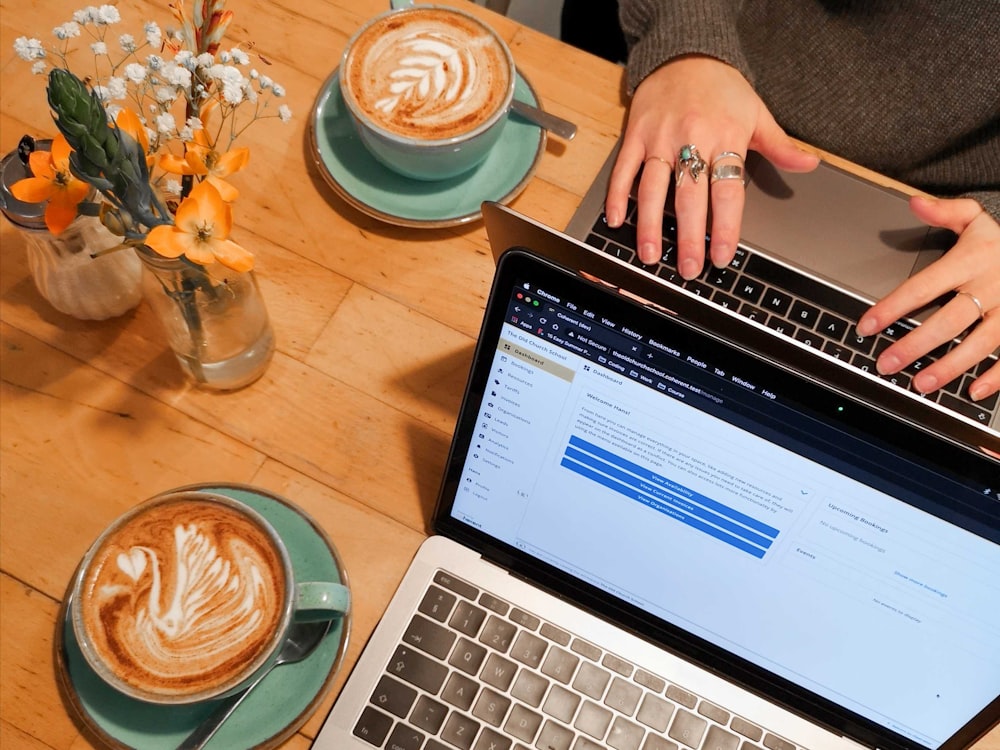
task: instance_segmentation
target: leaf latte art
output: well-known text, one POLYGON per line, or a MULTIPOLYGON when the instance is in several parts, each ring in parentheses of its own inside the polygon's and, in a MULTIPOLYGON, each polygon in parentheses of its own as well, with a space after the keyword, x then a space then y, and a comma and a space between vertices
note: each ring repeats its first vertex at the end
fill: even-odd
POLYGON ((510 81, 509 67, 505 51, 491 32, 470 18, 444 10, 422 8, 392 14, 365 30, 353 44, 347 60, 350 95, 364 114, 384 129, 405 136, 424 139, 444 139, 471 131, 491 118, 503 104, 510 81))
POLYGON ((128 521, 102 545, 89 572, 83 592, 84 627, 104 663, 124 682, 142 691, 163 695, 196 693, 238 681, 267 653, 284 612, 285 584, 282 558, 265 531, 244 515, 225 505, 185 500, 162 504, 128 521))

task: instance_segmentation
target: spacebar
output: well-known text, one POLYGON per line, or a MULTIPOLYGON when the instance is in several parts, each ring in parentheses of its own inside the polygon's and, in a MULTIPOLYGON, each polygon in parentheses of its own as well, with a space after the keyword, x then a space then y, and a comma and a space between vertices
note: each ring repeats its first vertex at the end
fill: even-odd
POLYGON ((745 267, 746 273, 767 283, 822 306, 853 321, 857 321, 870 305, 835 289, 827 284, 815 280, 755 253, 750 256, 745 267))

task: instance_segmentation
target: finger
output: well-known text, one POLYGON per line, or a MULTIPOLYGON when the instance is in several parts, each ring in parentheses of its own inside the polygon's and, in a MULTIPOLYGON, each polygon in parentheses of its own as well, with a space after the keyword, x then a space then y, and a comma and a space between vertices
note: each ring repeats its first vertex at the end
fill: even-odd
POLYGON ((710 255, 713 264, 719 268, 727 266, 733 259, 739 239, 741 222, 745 199, 745 189, 742 177, 723 179, 716 179, 716 168, 719 164, 742 167, 744 157, 728 156, 717 157, 711 169, 712 174, 710 184, 710 199, 712 210, 712 223, 710 255))
POLYGON ((820 160, 816 154, 804 150, 792 140, 778 124, 767 110, 762 110, 758 117, 753 136, 748 147, 758 152, 779 169, 796 172, 807 172, 816 168, 820 160))
POLYGON ((636 224, 638 258, 646 265, 657 263, 662 255, 662 234, 664 207, 672 174, 672 166, 661 157, 648 157, 644 166, 638 190, 637 203, 638 216, 636 224))
POLYGON ((679 155, 675 168, 680 184, 675 181, 675 210, 677 225, 678 270, 682 277, 689 280, 697 277, 703 270, 706 251, 706 242, 709 177, 705 173, 697 174, 698 170, 682 164, 679 155))
POLYGON ((628 200, 634 180, 642 164, 645 153, 645 148, 640 141, 625 139, 617 157, 610 178, 605 203, 605 214, 608 224, 613 227, 620 227, 626 216, 628 204, 628 200))
MULTIPOLYGON (((960 344, 952 349, 944 356, 920 372, 913 380, 913 387, 922 393, 929 393, 949 383, 969 370, 978 363, 984 360, 993 351, 993 343, 1000 334, 1000 318, 992 316, 995 320, 985 320, 966 336, 960 344)), ((992 376, 983 382, 987 387, 992 380, 992 376)), ((1000 376, 1000 369, 995 375, 1000 376)), ((987 393, 978 397, 983 398, 987 393)))
MULTIPOLYGON (((896 373, 920 357, 924 356, 943 343, 950 341, 957 337, 979 319, 978 309, 962 298, 956 297, 949 301, 919 326, 884 351, 877 359, 876 366, 879 372, 884 375, 896 373)), ((928 383, 930 378, 923 378, 928 383)))
POLYGON ((1000 361, 991 367, 971 384, 969 388, 969 395, 973 400, 978 401, 989 398, 1000 391, 1000 361))
POLYGON ((945 228, 949 229, 957 234, 961 234, 965 229, 983 210, 979 203, 972 199, 960 199, 942 200, 928 196, 912 196, 909 202, 911 210, 918 219, 932 226, 945 228))

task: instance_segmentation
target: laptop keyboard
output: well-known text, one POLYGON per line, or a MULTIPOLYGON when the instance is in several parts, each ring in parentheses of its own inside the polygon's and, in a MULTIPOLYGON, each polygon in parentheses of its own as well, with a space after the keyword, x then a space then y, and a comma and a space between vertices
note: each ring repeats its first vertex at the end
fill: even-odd
MULTIPOLYGON (((663 233, 663 258, 659 264, 646 265, 639 260, 636 251, 636 202, 630 197, 627 219, 620 228, 609 228, 603 213, 595 222, 585 242, 592 246, 785 335, 912 392, 911 381, 917 372, 945 354, 956 342, 940 347, 896 375, 880 376, 875 369, 875 360, 889 346, 916 326, 913 321, 899 321, 878 335, 862 338, 855 334, 854 325, 868 307, 865 303, 833 287, 740 246, 733 260, 726 268, 718 269, 708 264, 699 279, 685 281, 676 270, 676 219, 669 213, 664 212, 663 233)), ((978 402, 968 397, 968 388, 972 381, 998 361, 995 354, 937 391, 924 397, 984 425, 989 425, 1000 404, 1000 393, 978 402)))
POLYGON ((446 572, 437 571, 352 732, 375 747, 396 750, 693 750, 797 750, 799 746, 611 653, 446 572))

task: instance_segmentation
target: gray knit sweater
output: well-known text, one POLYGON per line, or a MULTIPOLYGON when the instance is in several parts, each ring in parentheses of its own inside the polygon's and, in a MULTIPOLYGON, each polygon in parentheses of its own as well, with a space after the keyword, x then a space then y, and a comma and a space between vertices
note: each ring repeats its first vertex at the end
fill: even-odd
POLYGON ((650 72, 673 57, 688 53, 707 53, 736 67, 753 85, 779 123, 793 136, 928 192, 943 196, 968 195, 977 199, 1000 222, 1000 0, 620 0, 620 18, 629 44, 628 81, 632 91, 650 72))

